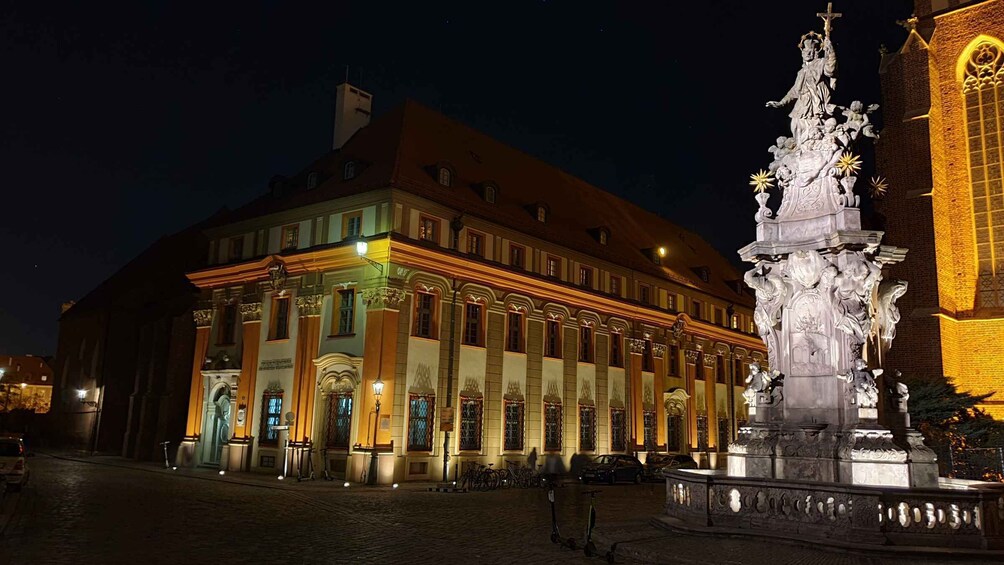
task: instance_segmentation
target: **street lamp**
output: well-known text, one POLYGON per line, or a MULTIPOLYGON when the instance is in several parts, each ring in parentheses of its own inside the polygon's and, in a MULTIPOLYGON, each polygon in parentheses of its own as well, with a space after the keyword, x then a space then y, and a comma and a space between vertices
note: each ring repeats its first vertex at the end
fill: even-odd
POLYGON ((383 392, 384 384, 379 375, 378 375, 372 386, 375 399, 375 417, 374 434, 369 471, 367 477, 367 485, 376 485, 377 465, 377 435, 379 427, 380 400, 383 392))
POLYGON ((77 392, 78 401, 82 404, 86 405, 97 408, 98 402, 94 401, 85 400, 88 391, 85 389, 78 389, 77 392))
MULTIPOLYGON (((356 243, 356 252, 358 256, 366 261, 375 268, 382 274, 383 272, 383 266, 382 264, 367 257, 368 247, 368 242, 364 240, 360 239, 356 243)), ((373 386, 376 386, 375 382, 373 386)))

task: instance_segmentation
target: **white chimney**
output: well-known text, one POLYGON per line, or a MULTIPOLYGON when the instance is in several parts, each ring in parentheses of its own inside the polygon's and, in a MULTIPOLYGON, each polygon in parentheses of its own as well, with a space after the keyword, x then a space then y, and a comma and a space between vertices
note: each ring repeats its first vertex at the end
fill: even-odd
POLYGON ((345 82, 336 87, 336 94, 333 145, 333 149, 339 149, 355 132, 369 124, 372 104, 372 95, 345 82))

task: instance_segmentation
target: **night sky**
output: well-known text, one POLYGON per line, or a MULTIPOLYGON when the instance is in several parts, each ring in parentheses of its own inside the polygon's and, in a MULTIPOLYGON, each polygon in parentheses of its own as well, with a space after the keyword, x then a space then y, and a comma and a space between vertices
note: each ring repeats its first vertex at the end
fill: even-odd
MULTIPOLYGON (((334 87, 346 78, 373 94, 375 116, 409 97, 699 233, 729 258, 753 238, 755 202, 747 182, 749 174, 769 164, 768 146, 787 129, 787 110, 768 110, 763 103, 783 97, 801 64, 796 44, 804 31, 823 29, 814 12, 825 10, 825 0, 669 2, 330 2, 309 6, 284 2, 238 3, 133 2, 124 4, 4 2, 0 11, 0 61, 2 65, 0 157, 2 208, 0 242, 7 257, 0 281, 0 354, 55 353, 60 302, 79 299, 163 234, 175 232, 225 207, 235 208, 263 192, 273 174, 291 175, 331 147, 334 87)), ((841 69, 834 102, 879 102, 878 46, 898 49, 907 33, 894 22, 911 15, 911 0, 837 0, 833 37, 841 69)))

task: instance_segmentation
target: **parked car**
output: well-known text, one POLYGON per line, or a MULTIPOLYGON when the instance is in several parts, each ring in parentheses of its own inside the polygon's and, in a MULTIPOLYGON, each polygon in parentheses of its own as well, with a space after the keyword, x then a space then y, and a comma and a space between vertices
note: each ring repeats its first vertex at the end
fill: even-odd
POLYGON ((30 474, 26 461, 26 453, 23 442, 18 436, 0 436, 0 472, 6 480, 6 487, 8 491, 15 491, 20 489, 28 480, 30 474))
POLYGON ((676 454, 659 454, 651 453, 647 456, 645 466, 646 476, 655 480, 661 480, 666 472, 678 469, 695 469, 699 467, 696 462, 690 455, 676 454))
POLYGON ((605 482, 612 484, 618 481, 628 481, 638 483, 642 480, 644 473, 644 467, 637 458, 627 455, 600 455, 584 467, 580 478, 583 483, 596 482, 605 482))

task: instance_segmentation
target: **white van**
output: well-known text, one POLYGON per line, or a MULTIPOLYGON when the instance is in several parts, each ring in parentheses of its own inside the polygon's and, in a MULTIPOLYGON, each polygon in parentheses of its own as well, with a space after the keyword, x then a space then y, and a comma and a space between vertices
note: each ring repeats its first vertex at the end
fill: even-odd
POLYGON ((0 474, 5 477, 8 490, 13 491, 18 490, 27 483, 30 474, 27 465, 24 445, 21 439, 15 436, 0 436, 0 474))

